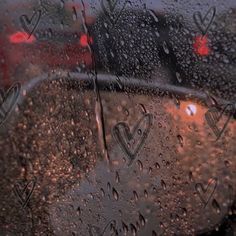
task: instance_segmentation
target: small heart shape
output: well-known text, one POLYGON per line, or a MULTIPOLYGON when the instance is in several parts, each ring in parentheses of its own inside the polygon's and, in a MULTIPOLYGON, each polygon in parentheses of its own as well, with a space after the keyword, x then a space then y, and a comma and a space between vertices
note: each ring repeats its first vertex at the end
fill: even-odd
POLYGON ((99 227, 92 225, 88 225, 89 229, 89 235, 92 236, 100 236, 101 235, 101 231, 99 227))
POLYGON ((209 126, 212 130, 217 138, 216 141, 219 139, 225 130, 233 114, 231 111, 234 109, 233 104, 226 104, 221 112, 220 113, 219 109, 215 106, 210 107, 208 111, 205 114, 205 118, 209 126), (227 108, 230 108, 230 115, 226 114, 228 117, 223 126, 221 129, 217 126, 218 123, 221 119, 223 115, 223 114, 227 112, 227 108))
POLYGON ((39 23, 41 16, 41 10, 39 10, 35 12, 30 19, 29 19, 27 15, 22 15, 20 16, 20 20, 22 27, 29 36, 28 35, 28 39, 29 39, 31 35, 32 35, 36 28, 39 23))
POLYGON ((35 187, 36 183, 36 178, 28 182, 24 187, 22 183, 21 182, 23 181, 20 181, 14 185, 14 186, 13 190, 20 203, 23 209, 26 205, 27 205, 29 201, 35 187))
POLYGON ((131 133, 130 129, 127 124, 123 122, 119 122, 119 123, 115 125, 112 131, 113 136, 117 142, 118 142, 122 149, 127 155, 129 159, 129 166, 131 165, 137 154, 147 138, 150 131, 150 128, 152 124, 152 115, 147 113, 138 121, 138 122, 131 133), (143 125, 144 126, 143 131, 141 127, 141 126, 143 125), (134 146, 132 149, 132 145, 134 146))
POLYGON ((212 23, 214 19, 216 13, 216 9, 215 7, 211 7, 207 12, 203 18, 200 11, 196 12, 195 12, 193 16, 194 21, 198 28, 202 33, 204 35, 206 34, 212 23))
POLYGON ((0 97, 1 95, 0 113, 0 125, 6 120, 12 109, 16 103, 20 93, 21 87, 20 83, 16 83, 4 94, 1 90, 0 97))
POLYGON ((201 183, 197 183, 195 186, 195 191, 196 189, 197 193, 201 200, 204 204, 204 209, 208 203, 213 195, 216 189, 217 185, 217 178, 211 178, 208 182, 208 184, 206 188, 205 189, 201 183))
POLYGON ((99 227, 92 225, 89 224, 88 227, 89 225, 89 235, 92 236, 103 236, 106 231, 107 230, 109 225, 111 225, 114 229, 116 226, 116 222, 113 220, 111 220, 105 227, 101 233, 101 229, 99 227), (113 224, 114 221, 114 226, 113 224))
POLYGON ((114 13, 114 12, 118 2, 118 0, 102 0, 101 2, 101 6, 104 12, 107 16, 110 21, 113 25, 113 27, 118 20, 126 6, 126 5, 128 2, 128 0, 124 0, 126 1, 124 2, 122 7, 119 13, 115 18, 114 13))
POLYGON ((118 2, 118 0, 106 0, 106 1, 108 4, 110 12, 113 12, 118 2))

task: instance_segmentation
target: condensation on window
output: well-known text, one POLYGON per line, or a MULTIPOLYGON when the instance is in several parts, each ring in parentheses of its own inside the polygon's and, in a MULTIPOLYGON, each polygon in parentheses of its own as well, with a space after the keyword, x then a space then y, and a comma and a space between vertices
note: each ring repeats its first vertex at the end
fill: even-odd
POLYGON ((235 213, 236 175, 235 148, 235 94, 236 6, 234 0, 218 1, 196 1, 102 0, 96 1, 88 0, 51 0, 25 1, 1 1, 0 20, 0 173, 0 229, 1 235, 72 235, 76 236, 139 235, 232 235, 236 234, 235 213))

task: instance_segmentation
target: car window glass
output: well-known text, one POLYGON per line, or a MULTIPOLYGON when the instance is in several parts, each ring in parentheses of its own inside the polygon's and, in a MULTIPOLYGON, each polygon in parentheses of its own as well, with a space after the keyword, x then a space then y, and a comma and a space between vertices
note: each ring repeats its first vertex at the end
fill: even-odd
POLYGON ((0 227, 1 235, 80 235, 84 236, 119 235, 230 235, 236 234, 235 213, 236 174, 235 149, 235 98, 236 91, 235 72, 236 29, 235 13, 236 5, 233 0, 219 1, 209 1, 162 0, 158 1, 140 0, 73 0, 45 0, 33 1, 2 1, 0 11, 0 148, 1 155, 0 227))

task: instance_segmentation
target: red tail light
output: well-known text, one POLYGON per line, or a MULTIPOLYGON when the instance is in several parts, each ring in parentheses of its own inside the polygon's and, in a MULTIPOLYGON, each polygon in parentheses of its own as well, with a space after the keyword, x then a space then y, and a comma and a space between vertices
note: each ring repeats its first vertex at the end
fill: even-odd
POLYGON ((88 44, 92 44, 93 42, 93 41, 92 37, 87 36, 89 35, 84 34, 82 36, 81 34, 80 40, 80 44, 83 48, 84 47, 88 46, 88 44))
POLYGON ((193 46, 195 53, 196 53, 201 56, 205 56, 209 55, 210 51, 209 47, 208 46, 208 39, 206 35, 204 36, 196 36, 194 40, 193 46))
POLYGON ((29 35, 27 33, 23 32, 19 32, 21 31, 17 32, 9 36, 9 39, 11 43, 16 43, 14 44, 23 43, 33 43, 36 39, 32 34, 29 38, 29 35))

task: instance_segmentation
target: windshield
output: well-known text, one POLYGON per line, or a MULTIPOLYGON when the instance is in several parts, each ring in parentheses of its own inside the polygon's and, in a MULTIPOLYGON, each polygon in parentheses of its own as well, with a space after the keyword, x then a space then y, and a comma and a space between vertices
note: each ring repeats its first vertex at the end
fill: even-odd
POLYGON ((165 0, 156 1, 134 0, 63 0, 0 1, 0 9, 0 161, 0 229, 1 235, 110 236, 134 235, 138 236, 177 235, 236 235, 236 163, 235 159, 236 125, 236 70, 235 59, 236 41, 235 14, 236 4, 234 0, 205 1, 165 0))

